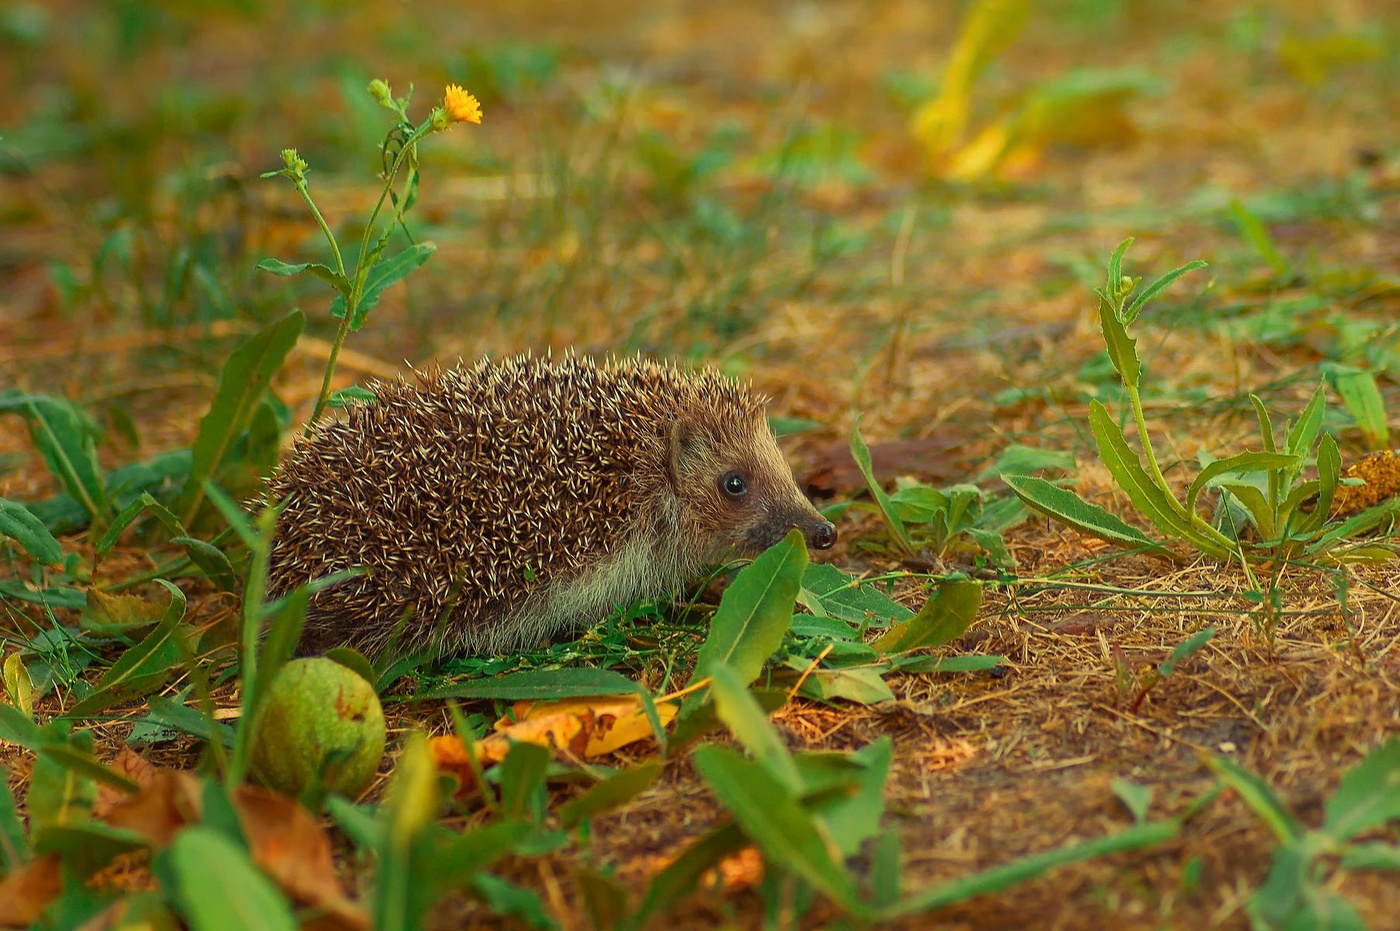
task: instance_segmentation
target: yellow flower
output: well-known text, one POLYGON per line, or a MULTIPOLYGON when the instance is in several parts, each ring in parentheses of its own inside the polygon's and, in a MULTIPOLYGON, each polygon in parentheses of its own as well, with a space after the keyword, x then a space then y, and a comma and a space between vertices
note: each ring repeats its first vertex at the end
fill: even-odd
POLYGON ((458 85, 451 84, 446 87, 444 99, 444 108, 453 121, 463 121, 480 124, 482 120, 482 113, 479 101, 474 96, 458 85))

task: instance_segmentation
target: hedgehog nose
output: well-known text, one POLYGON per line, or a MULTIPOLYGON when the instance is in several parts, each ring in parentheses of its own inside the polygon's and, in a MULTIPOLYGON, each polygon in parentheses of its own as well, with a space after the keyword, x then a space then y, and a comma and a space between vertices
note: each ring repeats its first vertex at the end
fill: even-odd
POLYGON ((823 520, 814 526, 809 527, 806 534, 809 545, 817 549, 823 550, 830 549, 836 541, 837 533, 834 525, 827 521, 823 520))

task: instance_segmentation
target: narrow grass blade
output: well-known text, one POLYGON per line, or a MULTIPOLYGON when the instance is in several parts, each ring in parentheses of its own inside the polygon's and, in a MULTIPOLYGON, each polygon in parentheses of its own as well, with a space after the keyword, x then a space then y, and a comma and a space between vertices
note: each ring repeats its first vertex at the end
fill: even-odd
POLYGON ((1385 403, 1374 374, 1368 370, 1346 369, 1338 366, 1331 369, 1331 378, 1346 407, 1356 421, 1368 450, 1374 451, 1389 449, 1389 432, 1385 403))
POLYGON ((1275 275, 1280 278, 1287 278, 1291 275, 1288 261, 1278 250, 1264 225, 1238 198, 1231 200, 1229 207, 1231 214, 1237 225, 1241 236, 1259 255, 1268 264, 1275 275))
POLYGON ((1326 404, 1326 395, 1324 387, 1320 384, 1296 422, 1291 425, 1286 438, 1285 451, 1293 455, 1304 456, 1311 450, 1321 430, 1326 404))

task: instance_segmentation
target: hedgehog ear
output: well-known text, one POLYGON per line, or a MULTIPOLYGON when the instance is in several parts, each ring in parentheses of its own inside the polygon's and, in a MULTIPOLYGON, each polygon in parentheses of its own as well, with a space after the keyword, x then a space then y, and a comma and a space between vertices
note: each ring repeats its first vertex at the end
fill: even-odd
POLYGON ((677 418, 670 431, 670 453, 668 463, 668 473, 673 486, 680 487, 683 474, 687 471, 687 463, 699 452, 702 441, 701 434, 694 423, 685 418, 677 418))

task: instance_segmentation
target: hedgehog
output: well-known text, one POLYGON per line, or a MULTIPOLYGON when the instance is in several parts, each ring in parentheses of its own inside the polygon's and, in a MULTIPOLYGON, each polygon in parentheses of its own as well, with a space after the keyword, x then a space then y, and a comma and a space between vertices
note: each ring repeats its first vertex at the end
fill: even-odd
POLYGON ((270 557, 268 592, 272 598, 340 572, 310 597, 300 649, 305 654, 347 644, 374 658, 399 656, 496 655, 532 646, 601 619, 621 604, 671 595, 732 559, 755 556, 797 527, 813 548, 831 548, 837 533, 800 491, 764 417, 765 398, 715 370, 695 372, 643 359, 540 358, 528 355, 443 369, 411 370, 410 377, 370 385, 375 400, 348 408, 343 418, 321 424, 296 443, 269 481, 264 503, 281 505, 270 557))

